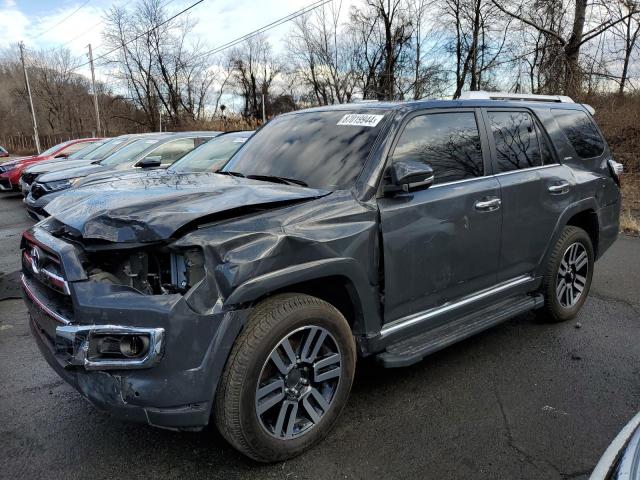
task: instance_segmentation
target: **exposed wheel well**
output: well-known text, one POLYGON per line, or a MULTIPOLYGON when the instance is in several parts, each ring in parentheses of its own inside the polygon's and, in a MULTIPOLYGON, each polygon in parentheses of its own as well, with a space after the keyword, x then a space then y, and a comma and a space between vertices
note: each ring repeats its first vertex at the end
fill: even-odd
POLYGON ((598 254, 599 227, 597 215, 594 210, 589 209, 576 214, 570 218, 567 224, 581 228, 587 232, 592 242, 594 251, 596 258, 598 254))
POLYGON ((331 304, 339 310, 344 316, 354 332, 361 330, 363 326, 363 313, 360 299, 356 290, 352 283, 348 278, 340 276, 329 276, 286 286, 276 291, 270 292, 270 295, 289 292, 302 293, 310 295, 321 299, 331 304))

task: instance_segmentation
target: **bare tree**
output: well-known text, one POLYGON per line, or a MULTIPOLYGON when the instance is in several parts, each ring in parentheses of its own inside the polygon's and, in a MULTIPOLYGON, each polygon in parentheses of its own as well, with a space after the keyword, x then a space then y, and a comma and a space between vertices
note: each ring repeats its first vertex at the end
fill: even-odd
POLYGON ((413 30, 413 24, 409 16, 406 0, 367 0, 363 8, 353 7, 351 14, 351 26, 354 39, 359 43, 360 49, 356 54, 360 61, 360 74, 364 98, 391 99, 399 98, 396 91, 396 77, 405 75, 404 69, 412 63, 406 54, 410 46, 413 30))
POLYGON ((113 6, 105 15, 106 27, 103 35, 107 47, 117 51, 105 63, 112 68, 114 78, 129 92, 129 98, 144 112, 146 127, 155 128, 159 121, 160 111, 166 114, 169 122, 176 126, 204 118, 208 93, 215 79, 215 70, 210 68, 210 59, 204 44, 197 39, 193 43, 189 43, 195 23, 188 16, 170 20, 165 7, 160 0, 139 0, 131 14, 124 6, 113 6))
POLYGON ((586 17, 588 5, 593 10, 597 6, 606 7, 606 2, 602 3, 589 5, 587 0, 573 0, 573 9, 569 12, 569 6, 558 0, 550 0, 543 2, 537 0, 521 4, 516 11, 504 6, 505 1, 493 0, 494 5, 504 13, 537 30, 545 35, 559 46, 560 60, 556 65, 557 76, 560 80, 560 87, 567 95, 579 95, 582 87, 582 72, 580 66, 580 52, 583 45, 628 18, 631 13, 613 20, 606 15, 587 26, 586 17), (532 12, 537 12, 547 2, 554 11, 556 16, 561 17, 572 16, 572 22, 559 22, 546 26, 537 21, 532 12))
POLYGON ((629 69, 633 53, 638 48, 640 36, 640 3, 636 0, 621 0, 616 6, 614 14, 623 20, 612 28, 613 42, 613 47, 622 57, 622 64, 618 92, 619 95, 624 95, 629 76, 629 69))
POLYGON ((261 118, 262 103, 262 96, 268 97, 270 88, 275 78, 282 69, 278 59, 274 56, 270 44, 264 35, 258 35, 250 38, 231 51, 229 57, 233 70, 233 82, 244 101, 243 115, 246 117, 261 118))
POLYGON ((355 76, 353 70, 354 50, 344 33, 340 31, 339 21, 341 6, 341 2, 336 2, 329 6, 325 6, 295 20, 293 27, 286 40, 290 74, 300 79, 310 90, 317 104, 324 105, 349 101, 355 88, 355 76))

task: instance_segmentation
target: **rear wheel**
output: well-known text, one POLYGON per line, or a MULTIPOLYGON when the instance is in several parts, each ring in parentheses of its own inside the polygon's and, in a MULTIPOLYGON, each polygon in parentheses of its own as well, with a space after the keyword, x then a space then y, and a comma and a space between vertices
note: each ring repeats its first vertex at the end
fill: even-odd
POLYGON ((591 240, 586 231, 574 226, 565 226, 560 236, 549 259, 543 282, 543 291, 545 298, 545 305, 544 312, 549 320, 558 322, 568 320, 575 317, 585 301, 589 291, 593 274, 594 254, 591 240))
POLYGON ((355 345, 348 322, 335 307, 317 298, 306 295, 287 294, 277 295, 262 302, 255 309, 246 327, 237 340, 230 354, 216 398, 215 418, 219 431, 238 450, 256 460, 264 462, 283 460, 298 455, 323 438, 328 432, 345 405, 351 386, 355 369, 355 345))

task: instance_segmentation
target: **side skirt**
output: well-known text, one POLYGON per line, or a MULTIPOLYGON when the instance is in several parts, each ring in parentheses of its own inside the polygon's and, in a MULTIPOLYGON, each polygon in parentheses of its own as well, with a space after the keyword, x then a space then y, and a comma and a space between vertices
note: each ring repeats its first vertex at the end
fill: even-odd
POLYGON ((539 294, 534 296, 524 294, 505 299, 455 319, 429 331, 389 345, 386 350, 376 356, 377 360, 385 367, 401 367, 410 365, 418 362, 428 355, 525 312, 541 307, 544 302, 543 296, 539 294))

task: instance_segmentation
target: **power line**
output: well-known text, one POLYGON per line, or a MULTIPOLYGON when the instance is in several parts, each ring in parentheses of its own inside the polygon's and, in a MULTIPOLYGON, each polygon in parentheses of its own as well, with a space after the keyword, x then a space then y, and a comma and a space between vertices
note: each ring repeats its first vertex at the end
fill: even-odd
MULTIPOLYGON (((265 32, 312 11, 333 1, 334 0, 317 0, 317 1, 303 8, 293 12, 270 23, 206 52, 204 52, 194 58, 199 58, 217 53, 232 47, 255 36, 265 32)), ((171 21, 180 15, 191 9, 205 0, 200 0, 147 31, 140 34, 124 43, 95 58, 94 61, 99 60, 122 48, 154 30, 171 21)), ((91 62, 86 62, 72 69, 76 70, 89 64, 91 62)), ((167 4, 173 1, 175 0, 170 0, 167 4)))
POLYGON ((46 30, 42 32, 33 38, 32 40, 39 38, 63 23, 74 15, 81 9, 88 4, 91 0, 86 0, 84 3, 70 14, 52 26, 46 30))
MULTIPOLYGON (((66 42, 60 45, 60 47, 63 47, 73 42, 79 38, 80 38, 89 32, 93 30, 104 22, 104 20, 100 20, 99 22, 95 24, 91 27, 82 32, 66 42)), ((160 7, 163 8, 177 0, 169 0, 160 7)), ((124 5, 124 3, 129 3, 125 1, 120 6, 124 5)), ((99 46, 95 48, 100 48, 101 45, 97 45, 99 46)))
POLYGON ((195 57, 198 58, 218 53, 236 45, 255 36, 265 32, 294 19, 312 11, 334 0, 319 0, 310 5, 285 16, 249 33, 228 42, 202 54, 195 57))
MULTIPOLYGON (((173 20, 179 16, 190 10, 204 1, 205 0, 198 0, 198 1, 167 19, 148 30, 127 41, 123 44, 118 46, 107 52, 95 58, 94 57, 94 61, 99 60, 122 48, 140 38, 148 34, 164 25, 173 20)), ((90 64, 90 62, 86 62, 74 68, 72 71, 76 70, 90 64)))

